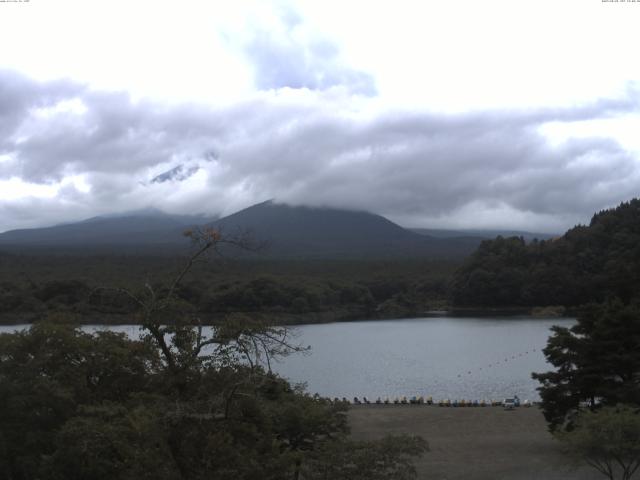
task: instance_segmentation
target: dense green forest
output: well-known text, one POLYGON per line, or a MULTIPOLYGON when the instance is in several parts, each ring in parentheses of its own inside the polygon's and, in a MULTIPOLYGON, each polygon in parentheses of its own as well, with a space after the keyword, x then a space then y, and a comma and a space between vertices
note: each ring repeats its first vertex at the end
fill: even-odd
MULTIPOLYGON (((451 275, 459 264, 451 261, 419 260, 352 261, 340 260, 305 261, 220 259, 214 266, 210 263, 197 263, 176 292, 187 308, 197 313, 203 322, 212 323, 232 312, 243 312, 277 323, 306 323, 350 319, 387 318, 419 315, 430 309, 442 308, 446 304, 448 283, 451 275)), ((0 255, 0 321, 5 323, 26 322, 47 318, 86 323, 132 323, 135 306, 131 299, 117 291, 116 287, 139 289, 146 283, 162 288, 164 280, 172 277, 184 262, 184 257, 107 255, 6 255, 0 255)))
POLYGON ((27 330, 0 335, 0 478, 10 480, 50 479, 54 480, 167 479, 321 480, 327 478, 349 480, 413 480, 416 474, 412 459, 428 450, 426 442, 419 437, 399 436, 368 442, 350 441, 344 403, 306 394, 301 386, 293 386, 270 371, 271 359, 306 349, 293 343, 287 327, 273 327, 259 321, 237 315, 221 321, 210 335, 194 324, 194 312, 178 292, 198 259, 224 241, 218 232, 211 229, 197 239, 197 247, 178 270, 159 287, 147 282, 142 290, 124 286, 119 292, 131 299, 142 330, 141 339, 129 339, 125 335, 107 331, 89 334, 72 325, 39 322, 27 330))
POLYGON ((475 253, 467 259, 453 277, 450 294, 452 302, 456 306, 499 307, 512 306, 527 307, 557 305, 572 307, 616 297, 627 303, 640 293, 640 200, 634 199, 620 205, 616 208, 602 211, 594 215, 588 226, 576 226, 557 239, 527 242, 518 237, 506 238, 501 237, 483 242, 475 253))
POLYGON ((327 478, 349 480, 407 480, 416 478, 412 459, 426 450, 426 442, 414 436, 387 437, 379 441, 361 442, 349 440, 345 404, 313 397, 263 368, 258 361, 265 353, 244 348, 258 341, 270 355, 282 354, 297 347, 282 347, 286 331, 246 324, 220 327, 213 338, 200 337, 192 327, 175 327, 160 331, 173 339, 160 345, 150 331, 159 326, 151 321, 142 340, 132 340, 123 335, 107 331, 91 335, 69 325, 38 323, 29 330, 12 334, 0 334, 0 478, 8 480, 125 480, 138 479, 321 480, 327 478))
MULTIPOLYGON (((429 310, 464 307, 529 309, 533 307, 555 305, 574 307, 615 297, 627 303, 640 292, 640 200, 634 199, 615 208, 596 213, 588 226, 577 226, 556 239, 525 241, 521 236, 482 241, 477 251, 464 261, 423 259, 347 260, 224 259, 213 268, 207 263, 195 265, 177 293, 181 300, 206 323, 213 323, 231 312, 244 312, 275 323, 305 323, 376 318, 418 316, 429 310)), ((130 323, 135 308, 130 299, 116 291, 115 287, 139 288, 145 282, 161 288, 163 279, 171 277, 183 262, 184 256, 104 255, 0 254, 0 323, 28 322, 45 318, 100 323, 130 323)))

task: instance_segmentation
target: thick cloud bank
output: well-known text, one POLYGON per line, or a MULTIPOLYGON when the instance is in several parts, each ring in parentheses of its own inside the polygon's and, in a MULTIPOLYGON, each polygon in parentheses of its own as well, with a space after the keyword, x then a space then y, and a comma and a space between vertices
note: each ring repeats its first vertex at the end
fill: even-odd
POLYGON ((412 226, 495 226, 550 230, 558 230, 589 218, 591 212, 640 194, 640 165, 637 159, 609 137, 582 137, 551 144, 539 130, 551 122, 591 121, 639 111, 638 95, 631 91, 624 97, 576 107, 513 111, 491 111, 450 115, 354 107, 354 99, 348 92, 281 89, 223 110, 197 105, 168 106, 144 101, 134 102, 125 93, 96 91, 70 81, 39 83, 9 71, 0 71, 0 220, 1 230, 75 220, 101 213, 156 207, 172 212, 224 214, 269 198, 293 203, 367 209, 412 226))
POLYGON ((285 9, 279 17, 275 28, 267 30, 255 29, 244 47, 244 52, 253 67, 256 87, 262 90, 285 88, 317 90, 322 91, 335 87, 342 87, 350 93, 371 96, 375 95, 376 91, 374 79, 370 74, 348 67, 341 61, 338 46, 329 39, 317 35, 307 38, 302 19, 294 10, 285 9))

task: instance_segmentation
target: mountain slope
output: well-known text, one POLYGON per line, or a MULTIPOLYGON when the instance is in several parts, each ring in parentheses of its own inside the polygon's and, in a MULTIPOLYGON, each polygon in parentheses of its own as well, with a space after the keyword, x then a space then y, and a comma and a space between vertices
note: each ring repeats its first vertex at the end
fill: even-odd
POLYGON ((60 225, 50 227, 14 230, 0 234, 0 245, 7 246, 34 247, 60 247, 71 248, 153 246, 173 246, 177 247, 187 245, 185 240, 180 234, 185 228, 206 222, 205 217, 170 215, 159 212, 139 212, 120 216, 106 216, 94 217, 80 222, 60 225))
POLYGON ((438 239, 414 233, 401 227, 381 216, 361 211, 352 211, 326 208, 296 207, 274 203, 270 201, 252 206, 215 222, 211 225, 226 234, 233 234, 240 231, 249 231, 253 238, 268 242, 264 253, 272 256, 303 257, 382 257, 415 256, 450 257, 468 254, 477 246, 477 242, 465 240, 454 241, 438 239))
POLYGON ((0 247, 5 250, 22 251, 33 249, 113 253, 124 252, 137 253, 184 252, 189 242, 181 235, 185 229, 200 225, 206 225, 221 230, 223 234, 232 236, 240 232, 248 232, 253 240, 267 246, 256 254, 261 257, 280 258, 350 258, 354 259, 412 257, 450 258, 464 256, 472 252, 481 241, 476 238, 434 238, 407 230, 381 216, 366 212, 325 208, 295 207, 267 201, 250 207, 224 218, 213 221, 202 217, 170 215, 159 212, 138 212, 125 215, 96 217, 80 222, 44 228, 14 230, 0 234, 0 247))

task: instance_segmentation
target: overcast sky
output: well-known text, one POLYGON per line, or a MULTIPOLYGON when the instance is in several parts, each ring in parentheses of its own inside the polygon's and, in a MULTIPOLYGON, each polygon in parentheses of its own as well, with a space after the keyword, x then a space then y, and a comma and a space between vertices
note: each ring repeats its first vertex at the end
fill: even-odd
POLYGON ((0 231, 79 220, 96 215, 153 207, 172 213, 227 214, 269 198, 288 203, 371 210, 407 226, 459 228, 505 228, 557 232, 589 220, 593 212, 640 195, 640 2, 605 2, 601 0, 366 1, 125 1, 7 0, 0 3, 0 231))

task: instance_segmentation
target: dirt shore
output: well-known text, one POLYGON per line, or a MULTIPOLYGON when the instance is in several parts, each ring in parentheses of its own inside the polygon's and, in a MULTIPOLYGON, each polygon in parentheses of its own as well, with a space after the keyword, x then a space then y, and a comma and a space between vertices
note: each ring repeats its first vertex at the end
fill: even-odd
POLYGON ((572 460, 562 453, 560 446, 549 434, 542 414, 537 407, 521 408, 511 411, 506 411, 499 407, 456 408, 419 405, 363 405, 351 407, 349 414, 353 438, 364 440, 379 438, 387 434, 409 434, 422 436, 429 444, 430 450, 416 464, 420 479, 449 480, 579 480, 596 480, 604 477, 589 466, 572 466, 572 460))

